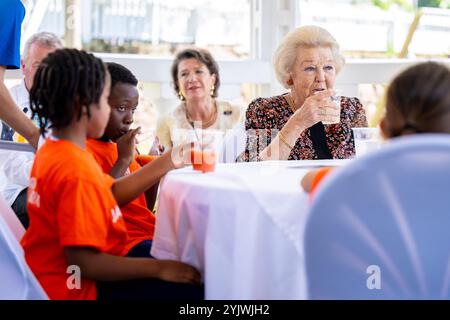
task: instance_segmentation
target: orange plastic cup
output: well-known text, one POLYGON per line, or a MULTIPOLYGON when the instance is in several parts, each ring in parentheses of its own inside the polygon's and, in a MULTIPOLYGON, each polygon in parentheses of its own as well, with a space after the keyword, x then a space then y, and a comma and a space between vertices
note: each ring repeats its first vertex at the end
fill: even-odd
POLYGON ((212 172, 215 170, 216 158, 216 154, 214 150, 203 150, 193 149, 195 150, 191 150, 191 161, 193 165, 193 169, 197 171, 201 171, 204 173, 208 172, 212 172))
POLYGON ((203 158, 203 154, 202 150, 194 149, 192 149, 191 152, 191 162, 193 166, 193 169, 197 171, 201 171, 202 170, 201 165, 202 167, 203 158))
POLYGON ((216 160, 216 154, 214 150, 204 150, 202 154, 202 167, 201 165, 202 171, 203 173, 212 172, 216 171, 215 170, 216 160))

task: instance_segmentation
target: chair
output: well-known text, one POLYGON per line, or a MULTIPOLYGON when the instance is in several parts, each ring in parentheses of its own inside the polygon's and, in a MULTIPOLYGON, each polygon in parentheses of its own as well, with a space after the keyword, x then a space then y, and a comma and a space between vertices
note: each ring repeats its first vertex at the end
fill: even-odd
POLYGON ((20 221, 9 205, 6 202, 3 198, 0 201, 0 216, 3 217, 4 221, 8 226, 10 230, 13 234, 18 242, 20 242, 20 241, 23 236, 25 232, 25 229, 20 221))
MULTIPOLYGON (((46 294, 31 271, 26 263, 23 250, 19 243, 18 230, 12 230, 10 225, 11 221, 8 223, 5 217, 11 217, 12 211, 7 205, 5 201, 0 196, 0 285, 0 300, 12 299, 42 300, 47 298, 46 294)), ((13 229, 15 227, 13 222, 13 229)))
POLYGON ((450 135, 437 135, 433 134, 398 138, 391 141, 378 152, 361 158, 331 174, 318 189, 312 205, 305 233, 305 258, 308 283, 308 295, 310 299, 449 299, 450 271, 450 135))

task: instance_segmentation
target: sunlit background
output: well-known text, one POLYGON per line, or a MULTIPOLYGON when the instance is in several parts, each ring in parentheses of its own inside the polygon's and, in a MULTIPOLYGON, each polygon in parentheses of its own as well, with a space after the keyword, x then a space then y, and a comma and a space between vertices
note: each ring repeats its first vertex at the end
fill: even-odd
MULTIPOLYGON (((220 97, 238 103, 245 109, 250 101, 258 96, 270 95, 282 91, 274 77, 271 65, 272 54, 283 35, 296 26, 314 24, 327 28, 339 42, 347 60, 342 81, 338 83, 344 94, 359 96, 363 102, 372 125, 376 125, 377 119, 382 110, 382 97, 388 77, 413 59, 450 57, 450 0, 262 0, 29 0, 24 2, 27 8, 27 14, 23 26, 23 43, 33 34, 40 31, 54 32, 62 38, 67 46, 82 48, 88 51, 111 54, 103 56, 105 60, 124 63, 132 69, 140 80, 141 102, 136 122, 148 128, 155 128, 157 118, 177 105, 176 97, 171 88, 169 69, 174 52, 186 46, 193 45, 208 48, 219 62, 223 81, 220 97), (386 71, 389 75, 374 74, 374 69, 379 73, 386 71), (402 57, 409 60, 395 60, 402 57)), ((15 73, 9 79, 9 85, 15 84, 20 73, 15 73)))
MULTIPOLYGON (((73 21, 66 22, 66 12, 70 15, 73 5, 78 6, 81 14, 80 19, 79 41, 84 49, 97 52, 108 52, 146 54, 157 57, 171 57, 174 51, 185 45, 196 45, 209 48, 217 58, 241 59, 250 58, 252 53, 251 42, 251 0, 164 0, 81 0, 75 1, 53 0, 26 0, 27 16, 24 25, 26 32, 24 39, 37 31, 51 31, 64 38, 66 29, 73 21)), ((446 57, 450 53, 450 0, 425 0, 421 1, 399 0, 297 0, 297 25, 313 24, 322 26, 330 30, 339 42, 347 57, 395 57, 399 55, 415 16, 421 13, 420 22, 409 47, 408 56, 437 56, 446 57)))

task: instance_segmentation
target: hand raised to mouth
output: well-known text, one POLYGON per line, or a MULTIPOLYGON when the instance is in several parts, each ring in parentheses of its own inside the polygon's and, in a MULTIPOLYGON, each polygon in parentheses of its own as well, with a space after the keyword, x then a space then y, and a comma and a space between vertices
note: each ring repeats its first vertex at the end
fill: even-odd
POLYGON ((117 139, 118 158, 121 159, 129 164, 131 164, 132 160, 134 159, 134 155, 137 142, 136 136, 140 133, 141 129, 140 127, 139 127, 135 129, 131 129, 126 133, 117 139))

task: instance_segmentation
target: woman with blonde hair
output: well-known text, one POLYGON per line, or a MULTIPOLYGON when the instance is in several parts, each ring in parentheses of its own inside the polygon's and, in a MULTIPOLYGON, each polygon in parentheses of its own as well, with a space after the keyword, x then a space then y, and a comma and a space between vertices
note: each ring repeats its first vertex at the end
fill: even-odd
POLYGON ((238 157, 238 161, 324 159, 342 159, 352 157, 355 153, 354 144, 351 127, 367 127, 367 122, 364 109, 358 98, 342 97, 336 99, 334 88, 335 79, 343 67, 345 60, 339 50, 339 45, 330 33, 321 27, 313 26, 303 26, 292 31, 286 35, 274 54, 273 63, 276 75, 279 81, 290 92, 280 95, 267 98, 256 98, 249 106, 246 113, 245 125, 247 133, 246 150, 238 157))

